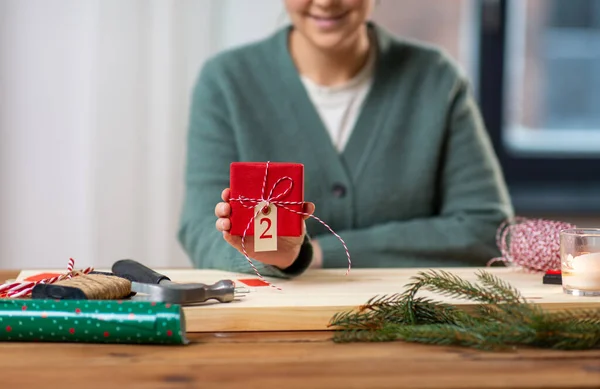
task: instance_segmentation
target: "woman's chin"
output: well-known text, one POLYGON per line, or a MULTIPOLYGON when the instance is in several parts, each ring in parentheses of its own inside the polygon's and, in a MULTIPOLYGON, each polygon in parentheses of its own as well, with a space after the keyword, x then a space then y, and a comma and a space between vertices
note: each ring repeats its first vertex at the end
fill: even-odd
POLYGON ((353 42, 349 38, 349 33, 330 33, 328 34, 314 34, 308 37, 308 38, 312 45, 322 50, 334 51, 343 49, 343 48, 348 46, 352 46, 353 42))

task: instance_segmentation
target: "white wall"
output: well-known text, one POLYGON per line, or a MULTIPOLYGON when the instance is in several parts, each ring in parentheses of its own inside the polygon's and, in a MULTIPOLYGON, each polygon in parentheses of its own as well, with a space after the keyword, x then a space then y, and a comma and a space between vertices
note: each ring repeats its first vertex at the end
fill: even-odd
POLYGON ((53 7, 42 1, 9 1, 0 2, 0 13, 3 19, 0 25, 0 176, 0 265, 11 267, 47 263, 64 264, 69 255, 88 260, 92 250, 94 226, 90 223, 93 204, 93 189, 91 185, 89 149, 94 109, 94 81, 90 76, 94 68, 94 48, 88 43, 93 41, 96 33, 93 4, 89 2, 67 1, 53 2, 53 7))
POLYGON ((288 21, 283 4, 283 0, 227 0, 223 1, 218 1, 216 5, 216 33, 213 35, 216 40, 217 47, 221 49, 228 48, 260 39, 271 33, 288 21))
POLYGON ((74 257, 78 266, 108 266, 115 260, 126 257, 139 259, 152 266, 190 266, 175 239, 183 190, 183 172, 189 93, 202 62, 216 51, 260 38, 274 30, 281 20, 281 0, 127 0, 1 0, 0 9, 0 268, 65 267, 68 257, 74 257))

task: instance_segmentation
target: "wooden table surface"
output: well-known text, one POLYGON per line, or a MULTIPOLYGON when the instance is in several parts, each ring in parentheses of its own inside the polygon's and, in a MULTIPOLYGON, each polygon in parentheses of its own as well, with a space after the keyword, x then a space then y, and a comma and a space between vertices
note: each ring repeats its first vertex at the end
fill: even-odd
MULTIPOLYGON (((20 388, 46 386, 64 389, 75 388, 235 388, 239 389, 256 388, 308 389, 319 388, 550 388, 600 388, 600 351, 569 352, 544 350, 523 350, 507 353, 480 352, 464 348, 431 346, 398 342, 390 343, 367 343, 333 344, 330 332, 254 332, 250 333, 203 333, 187 334, 192 343, 186 346, 104 345, 65 343, 15 343, 7 342, 0 344, 0 382, 20 388)), ((0 279, 14 278, 18 272, 0 271, 0 279)))

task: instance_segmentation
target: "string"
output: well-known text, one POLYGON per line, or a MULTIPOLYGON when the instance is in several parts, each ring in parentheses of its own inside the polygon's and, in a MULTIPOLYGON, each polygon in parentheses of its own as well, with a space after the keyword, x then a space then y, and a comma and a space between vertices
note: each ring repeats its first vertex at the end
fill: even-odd
POLYGON ((76 277, 70 278, 55 283, 53 284, 68 287, 72 287, 80 289, 88 299, 107 299, 105 300, 120 299, 126 297, 131 293, 131 281, 121 277, 101 274, 89 274, 85 275, 80 275, 76 277))
POLYGON ((270 160, 265 163, 265 173, 263 177, 261 192, 261 199, 251 198, 243 196, 239 196, 235 198, 231 198, 230 201, 237 201, 243 206, 247 208, 253 208, 261 202, 266 202, 265 207, 256 211, 250 219, 244 230, 242 237, 242 250, 245 257, 259 279, 269 285, 279 290, 282 289, 265 280, 256 267, 248 255, 245 244, 247 233, 254 220, 262 210, 266 209, 272 204, 288 211, 299 215, 313 218, 327 228, 343 245, 348 261, 348 267, 346 275, 350 272, 351 266, 351 260, 349 251, 345 242, 333 229, 318 217, 304 212, 297 211, 288 207, 290 205, 304 205, 305 201, 282 201, 280 199, 285 197, 291 190, 294 184, 293 179, 288 176, 284 176, 278 179, 270 190, 268 196, 265 196, 267 188, 267 182, 270 160), (285 181, 289 181, 288 187, 278 195, 274 196, 276 188, 285 181))
POLYGON ((501 224, 497 231, 496 238, 496 244, 501 253, 501 257, 494 258, 487 263, 488 267, 497 262, 516 264, 529 272, 543 272, 555 269, 560 269, 561 265, 560 252, 560 230, 575 228, 575 225, 564 222, 542 219, 530 219, 522 217, 516 217, 501 224))
POLYGON ((72 277, 90 273, 94 269, 91 267, 77 271, 73 271, 74 263, 74 259, 70 257, 67 266, 67 272, 57 276, 36 281, 30 281, 6 283, 0 286, 0 298, 11 298, 26 297, 30 296, 34 286, 41 283, 46 284, 51 284, 64 279, 70 279, 72 277))

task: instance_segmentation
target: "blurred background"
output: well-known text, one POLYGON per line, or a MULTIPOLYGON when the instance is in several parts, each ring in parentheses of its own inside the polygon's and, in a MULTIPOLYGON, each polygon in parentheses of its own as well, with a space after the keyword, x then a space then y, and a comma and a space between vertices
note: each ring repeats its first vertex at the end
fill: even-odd
MULTIPOLYGON (((152 266, 186 267, 191 265, 175 239, 182 197, 186 131, 190 91, 203 61, 219 51, 265 37, 287 23, 281 0, 0 0, 0 268, 65 267, 69 257, 75 258, 77 266, 109 266, 117 259, 134 258, 152 266)), ((524 216, 551 218, 600 228, 600 0, 381 0, 373 18, 395 34, 436 44, 456 59, 470 79, 507 178, 517 213, 524 216)))

